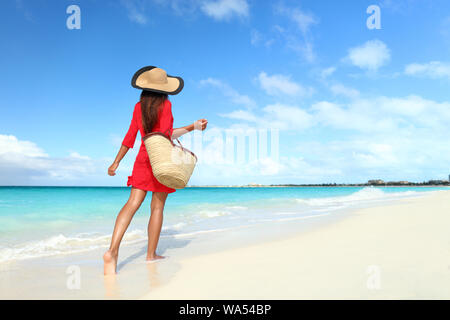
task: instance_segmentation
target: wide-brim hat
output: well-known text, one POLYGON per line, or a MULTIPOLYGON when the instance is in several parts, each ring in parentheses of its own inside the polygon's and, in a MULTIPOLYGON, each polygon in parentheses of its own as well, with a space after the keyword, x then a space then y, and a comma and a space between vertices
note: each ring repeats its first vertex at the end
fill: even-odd
POLYGON ((160 93, 172 95, 176 95, 182 90, 184 86, 184 80, 180 77, 167 75, 166 71, 160 68, 153 66, 148 66, 140 69, 135 73, 132 79, 131 84, 134 88, 160 93))

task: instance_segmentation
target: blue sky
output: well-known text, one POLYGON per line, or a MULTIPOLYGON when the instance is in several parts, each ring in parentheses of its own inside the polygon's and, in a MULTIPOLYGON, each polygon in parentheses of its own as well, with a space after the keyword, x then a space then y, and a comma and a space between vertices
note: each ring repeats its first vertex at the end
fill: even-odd
POLYGON ((95 1, 7 0, 0 3, 1 38, 0 65, 2 71, 0 103, 0 185, 126 185, 126 176, 130 175, 140 138, 121 164, 116 177, 106 176, 106 170, 114 157, 127 130, 139 92, 129 85, 134 72, 143 66, 154 65, 185 78, 185 87, 181 94, 171 97, 176 128, 206 117, 210 123, 203 139, 202 150, 197 150, 190 135, 183 139, 185 144, 201 155, 202 161, 197 167, 191 181, 193 185, 213 184, 363 182, 371 178, 418 181, 447 178, 450 171, 450 147, 448 142, 450 117, 450 3, 444 0, 350 1, 162 0, 95 1), (261 158, 256 161, 223 163, 223 140, 226 130, 245 132, 254 129, 279 131, 279 159, 261 158), (69 30, 66 26, 67 6, 77 4, 81 11, 81 30, 69 30), (368 29, 366 23, 368 5, 378 5, 381 11, 381 29, 368 29))

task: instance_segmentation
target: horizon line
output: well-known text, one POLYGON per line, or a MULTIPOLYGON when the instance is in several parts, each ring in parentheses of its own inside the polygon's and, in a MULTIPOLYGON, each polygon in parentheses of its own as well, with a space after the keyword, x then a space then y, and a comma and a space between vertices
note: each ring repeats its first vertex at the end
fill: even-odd
MULTIPOLYGON (((362 183, 311 183, 297 184, 293 183, 277 184, 251 184, 221 185, 217 184, 193 185, 189 185, 184 188, 207 187, 255 187, 298 186, 400 186, 417 185, 434 186, 432 185, 441 186, 447 186, 444 184, 440 184, 430 183, 433 182, 450 183, 450 180, 428 180, 430 181, 415 182, 401 183, 394 181, 390 182, 378 183, 370 183, 366 182, 362 183)), ((131 188, 128 186, 119 186, 97 185, 0 185, 0 188, 11 187, 50 187, 58 188, 56 187, 65 188, 131 188)))

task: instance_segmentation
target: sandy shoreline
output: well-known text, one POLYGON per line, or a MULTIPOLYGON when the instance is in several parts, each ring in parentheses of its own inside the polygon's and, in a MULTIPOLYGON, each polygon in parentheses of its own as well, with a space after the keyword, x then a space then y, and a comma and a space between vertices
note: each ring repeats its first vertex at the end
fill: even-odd
POLYGON ((341 221, 281 240, 187 258, 177 261, 180 270, 166 283, 151 290, 143 299, 450 299, 450 191, 439 191, 424 197, 399 201, 392 205, 360 209, 341 221))

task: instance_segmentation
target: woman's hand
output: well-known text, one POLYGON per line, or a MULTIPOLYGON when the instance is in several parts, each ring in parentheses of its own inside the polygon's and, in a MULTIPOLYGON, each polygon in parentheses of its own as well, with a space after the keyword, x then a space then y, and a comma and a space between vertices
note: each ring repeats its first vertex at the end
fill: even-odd
POLYGON ((172 138, 175 139, 180 137, 185 134, 194 130, 200 130, 202 131, 206 129, 208 121, 205 119, 201 119, 194 122, 194 123, 184 127, 173 129, 172 138))
POLYGON ((115 172, 117 169, 119 165, 119 163, 118 162, 114 162, 108 169, 108 175, 113 176, 116 174, 115 172))
POLYGON ((201 119, 194 122, 194 130, 200 130, 202 131, 206 129, 208 121, 205 119, 201 119))

